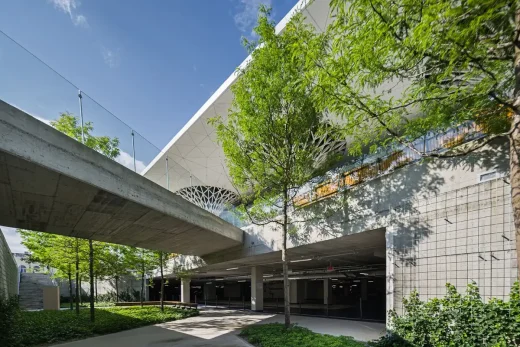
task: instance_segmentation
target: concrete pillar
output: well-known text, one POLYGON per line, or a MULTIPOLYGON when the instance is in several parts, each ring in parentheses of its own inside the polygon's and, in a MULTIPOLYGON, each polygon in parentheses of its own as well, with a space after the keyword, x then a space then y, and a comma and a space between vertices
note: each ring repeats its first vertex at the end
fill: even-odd
POLYGON ((256 311, 263 311, 263 270, 258 267, 252 267, 251 272, 251 310, 256 311))
POLYGON ((331 290, 331 280, 327 278, 323 280, 323 304, 325 305, 330 304, 331 290))
POLYGON ((190 286, 191 280, 189 279, 181 279, 181 302, 186 303, 190 303, 190 286))

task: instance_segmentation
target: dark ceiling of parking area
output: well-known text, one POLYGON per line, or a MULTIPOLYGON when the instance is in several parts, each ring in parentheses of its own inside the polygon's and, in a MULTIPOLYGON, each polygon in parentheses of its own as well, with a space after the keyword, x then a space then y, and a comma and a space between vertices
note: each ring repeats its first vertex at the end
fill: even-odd
MULTIPOLYGON (((322 276, 324 274, 350 273, 385 270, 386 252, 385 229, 383 228, 344 236, 303 246, 288 249, 288 257, 290 261, 289 268, 293 275, 305 273, 311 275, 322 276)), ((253 266, 260 266, 264 271, 264 276, 278 276, 282 271, 281 251, 275 251, 211 265, 199 268, 193 274, 193 278, 237 278, 249 276, 253 266)))

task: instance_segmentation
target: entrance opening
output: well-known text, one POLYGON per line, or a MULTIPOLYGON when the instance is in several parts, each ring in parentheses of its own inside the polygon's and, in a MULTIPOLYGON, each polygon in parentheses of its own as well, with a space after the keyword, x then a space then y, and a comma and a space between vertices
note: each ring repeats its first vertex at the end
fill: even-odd
MULTIPOLYGON (((297 314, 360 320, 386 321, 386 246, 384 229, 377 229, 292 248, 288 252, 291 261, 289 265, 290 298, 291 314, 297 314)), ((201 268, 191 277, 190 302, 211 307, 251 310, 251 269, 254 265, 263 271, 263 310, 267 312, 284 313, 284 301, 282 269, 279 252, 272 252, 235 261, 231 264, 223 263, 201 268), (197 278, 197 272, 205 274, 197 278)), ((165 288, 165 300, 181 301, 180 280, 170 278, 165 288)), ((154 278, 154 286, 150 290, 150 300, 160 300, 160 280, 154 278)))
MULTIPOLYGON (((290 298, 291 314, 313 315, 317 316, 361 320, 385 321, 386 315, 386 246, 384 229, 378 229, 296 247, 289 250, 290 288, 290 298)), ((200 271, 205 273, 204 278, 192 278, 192 286, 200 287, 197 303, 208 306, 241 309, 251 309, 251 288, 250 275, 252 266, 260 267, 264 273, 263 290, 263 310, 267 312, 284 313, 283 280, 280 253, 274 252, 242 259, 245 264, 239 264, 239 260, 231 264, 216 264, 200 271)), ((195 300, 192 294, 191 301, 195 300)))

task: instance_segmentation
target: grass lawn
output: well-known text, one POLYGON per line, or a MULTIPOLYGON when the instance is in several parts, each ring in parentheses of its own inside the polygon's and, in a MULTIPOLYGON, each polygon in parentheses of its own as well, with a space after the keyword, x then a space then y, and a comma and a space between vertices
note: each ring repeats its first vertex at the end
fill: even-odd
POLYGON ((355 341, 352 337, 324 335, 313 332, 306 328, 295 326, 285 330, 284 324, 276 323, 271 324, 255 325, 244 328, 240 334, 244 338, 250 343, 256 346, 267 347, 278 347, 280 346, 289 347, 365 347, 366 343, 355 341))
POLYGON ((81 309, 79 315, 70 310, 54 311, 21 311, 16 327, 18 339, 20 346, 32 346, 84 338, 126 330, 152 324, 176 320, 198 315, 198 310, 188 310, 166 307, 162 313, 159 307, 149 306, 144 308, 138 307, 119 307, 97 308, 95 312, 95 323, 90 322, 89 310, 81 309))

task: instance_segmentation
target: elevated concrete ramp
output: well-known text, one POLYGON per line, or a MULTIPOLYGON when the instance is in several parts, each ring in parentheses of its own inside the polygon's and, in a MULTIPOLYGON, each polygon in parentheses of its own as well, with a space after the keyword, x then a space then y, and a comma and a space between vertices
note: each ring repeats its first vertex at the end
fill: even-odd
POLYGON ((74 140, 16 108, 0 100, 0 225, 33 230, 159 250, 199 256, 240 245, 243 239, 243 231, 223 220, 74 140))

